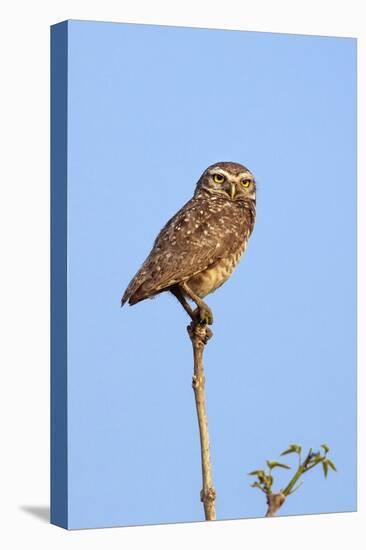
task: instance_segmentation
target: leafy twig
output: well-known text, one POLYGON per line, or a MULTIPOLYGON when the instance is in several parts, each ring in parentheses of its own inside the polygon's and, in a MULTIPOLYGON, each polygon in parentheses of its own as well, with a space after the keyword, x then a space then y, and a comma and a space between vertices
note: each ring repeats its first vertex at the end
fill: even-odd
POLYGON ((275 515, 279 509, 284 503, 287 497, 292 494, 302 485, 303 481, 297 485, 297 483, 304 474, 319 464, 322 464, 324 476, 327 477, 329 468, 336 472, 335 464, 328 458, 329 447, 325 444, 320 445, 322 450, 314 453, 311 448, 303 462, 301 456, 302 449, 300 445, 295 444, 291 444, 286 450, 281 453, 282 456, 294 453, 298 454, 299 461, 297 470, 290 480, 286 487, 277 493, 272 493, 273 479, 272 470, 277 467, 281 468, 290 469, 288 465, 275 461, 266 461, 268 470, 254 470, 248 474, 257 476, 257 480, 250 486, 258 488, 266 495, 267 507, 266 517, 271 517, 275 515))

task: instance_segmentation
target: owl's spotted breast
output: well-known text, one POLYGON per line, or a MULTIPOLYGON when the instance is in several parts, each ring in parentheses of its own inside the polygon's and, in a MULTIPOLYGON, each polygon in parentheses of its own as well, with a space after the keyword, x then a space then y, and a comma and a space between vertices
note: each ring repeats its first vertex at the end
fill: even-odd
POLYGON ((189 279, 188 279, 187 284, 192 291, 198 296, 202 298, 215 291, 226 282, 231 275, 238 264, 244 252, 247 245, 247 238, 238 249, 227 257, 218 260, 212 264, 205 270, 189 279))

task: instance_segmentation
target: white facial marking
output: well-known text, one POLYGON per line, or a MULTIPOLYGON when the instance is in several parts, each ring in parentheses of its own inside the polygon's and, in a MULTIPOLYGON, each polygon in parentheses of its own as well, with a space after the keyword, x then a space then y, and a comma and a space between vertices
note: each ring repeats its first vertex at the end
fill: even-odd
POLYGON ((253 179, 253 177, 251 173, 247 171, 243 171, 238 174, 234 176, 232 172, 228 171, 223 168, 219 166, 217 166, 209 170, 209 175, 218 174, 224 175, 225 176, 229 179, 233 177, 233 176, 237 179, 241 179, 245 178, 249 179, 253 179))

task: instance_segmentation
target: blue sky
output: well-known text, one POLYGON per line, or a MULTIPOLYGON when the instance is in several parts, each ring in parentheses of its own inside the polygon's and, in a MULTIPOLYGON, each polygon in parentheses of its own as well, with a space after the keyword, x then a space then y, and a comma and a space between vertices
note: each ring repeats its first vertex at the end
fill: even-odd
MULTIPOLYGON (((249 487, 247 472, 278 456, 291 442, 301 443, 306 449, 327 442, 339 471, 325 481, 319 469, 309 473, 302 488, 285 503, 281 515, 355 510, 356 504, 356 324, 355 249, 356 181, 355 142, 356 112, 356 41, 352 39, 73 21, 69 25, 68 168, 68 389, 69 523, 74 528, 202 520, 199 442, 191 380, 192 362, 186 315, 174 298, 166 294, 131 307, 119 308, 121 294, 149 251, 160 228, 192 195, 196 181, 208 165, 221 160, 237 161, 249 167, 258 181, 256 225, 244 258, 231 279, 207 300, 215 315, 214 337, 205 350, 206 392, 218 519, 264 516, 266 506, 262 493, 249 487)), ((277 488, 285 484, 288 474, 280 472, 277 488)))

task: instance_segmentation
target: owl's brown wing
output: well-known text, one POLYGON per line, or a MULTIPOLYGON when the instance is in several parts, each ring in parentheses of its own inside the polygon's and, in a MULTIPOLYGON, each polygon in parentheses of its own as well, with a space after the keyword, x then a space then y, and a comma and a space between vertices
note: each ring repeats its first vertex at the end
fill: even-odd
POLYGON ((156 239, 152 250, 142 266, 127 288, 122 299, 122 306, 127 300, 131 305, 156 294, 176 283, 184 281, 204 270, 215 261, 231 253, 243 239, 243 234, 239 230, 237 217, 230 207, 230 203, 226 200, 219 197, 214 200, 192 198, 174 217, 169 220, 156 239))

